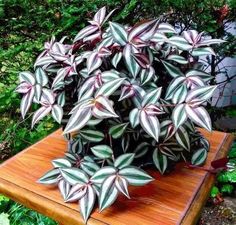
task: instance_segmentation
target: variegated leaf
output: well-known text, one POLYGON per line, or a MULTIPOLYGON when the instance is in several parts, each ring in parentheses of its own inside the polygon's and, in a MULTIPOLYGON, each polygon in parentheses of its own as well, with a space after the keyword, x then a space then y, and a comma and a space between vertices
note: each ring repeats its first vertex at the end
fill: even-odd
POLYGON ((188 151, 190 151, 190 140, 189 135, 186 129, 182 126, 180 126, 177 130, 175 134, 175 136, 177 141, 182 147, 188 151))
POLYGON ((92 72, 96 69, 100 67, 102 63, 102 59, 99 56, 97 52, 93 52, 87 59, 87 60, 86 64, 89 75, 92 72))
POLYGON ((117 175, 115 182, 115 186, 117 189, 119 191, 123 194, 128 198, 130 198, 128 190, 128 182, 125 178, 118 176, 117 175))
POLYGON ((175 107, 172 113, 172 120, 176 128, 180 127, 187 119, 187 114, 185 110, 185 104, 179 104, 176 106, 175 107))
POLYGON ((85 184, 89 181, 89 177, 81 170, 76 168, 60 168, 61 174, 66 181, 72 185, 79 184, 85 184))
POLYGON ((134 151, 135 154, 135 158, 139 158, 143 156, 148 152, 149 144, 147 142, 143 142, 141 143, 136 147, 134 151))
POLYGON ((90 25, 86 27, 81 30, 76 36, 74 40, 74 42, 76 42, 92 34, 97 31, 98 31, 98 26, 92 25, 90 25))
POLYGON ((153 67, 149 67, 148 69, 142 69, 140 75, 140 77, 142 85, 144 85, 148 83, 154 76, 155 75, 155 71, 153 67))
POLYGON ((194 166, 195 165, 199 166, 203 164, 204 164, 204 163, 206 160, 207 156, 207 152, 205 148, 201 148, 194 152, 193 156, 192 154, 191 162, 194 166))
POLYGON ((144 96, 142 103, 142 107, 143 107, 150 104, 157 104, 161 95, 162 89, 162 87, 161 87, 159 88, 158 88, 154 90, 151 91, 144 96))
POLYGON ((118 52, 120 53, 116 53, 112 59, 112 65, 116 68, 122 57, 122 52, 118 52))
POLYGON ((31 72, 26 71, 24 72, 19 73, 19 78, 20 82, 25 82, 29 84, 34 85, 36 84, 36 80, 34 76, 31 72))
POLYGON ((124 168, 119 171, 119 175, 127 179, 128 183, 135 186, 141 186, 146 184, 152 181, 154 179, 144 171, 141 169, 137 167, 131 166, 129 166, 124 168))
POLYGON ((69 160, 68 160, 64 158, 60 158, 53 160, 52 163, 55 169, 56 168, 71 167, 72 165, 69 160))
POLYGON ((159 138, 160 130, 160 125, 158 119, 157 120, 156 116, 149 115, 144 111, 146 110, 141 110, 139 118, 140 122, 140 124, 147 134, 148 134, 152 137, 158 142, 159 138))
POLYGON ((35 87, 35 91, 34 100, 36 100, 36 102, 39 102, 41 97, 42 91, 42 86, 40 84, 36 84, 35 87))
POLYGON ((113 37, 113 38, 118 44, 122 46, 126 45, 127 41, 128 35, 125 29, 122 25, 119 24, 114 22, 110 22, 109 26, 110 24, 111 33, 113 37))
POLYGON ((125 167, 130 165, 134 159, 135 155, 136 154, 131 153, 127 153, 125 154, 120 155, 116 160, 115 159, 114 165, 116 168, 121 169, 125 167))
POLYGON ((105 6, 103 7, 97 12, 96 13, 93 18, 93 21, 97 22, 100 26, 103 22, 105 18, 106 12, 106 7, 105 6))
POLYGON ((168 163, 167 158, 166 156, 160 153, 159 152, 158 148, 156 148, 153 152, 152 159, 153 157, 153 161, 156 167, 161 174, 164 174, 165 170, 166 171, 168 163))
POLYGON ((117 170, 117 169, 111 166, 106 166, 102 168, 97 171, 90 179, 93 183, 99 184, 103 183, 106 178, 112 175, 116 174, 117 170))
POLYGON ((80 212, 82 216, 85 223, 86 223, 93 209, 95 203, 96 197, 96 193, 92 186, 90 185, 88 185, 87 189, 87 193, 79 200, 80 212))
POLYGON ((93 174, 101 168, 94 162, 92 162, 84 160, 85 161, 81 162, 80 166, 83 171, 84 171, 90 176, 95 175, 93 174))
POLYGON ((175 28, 171 25, 167 23, 160 23, 158 26, 158 32, 165 33, 176 33, 176 32, 175 28))
POLYGON ((120 87, 123 82, 124 82, 125 78, 118 78, 107 82, 101 86, 98 90, 95 95, 95 97, 97 97, 101 95, 106 96, 106 97, 111 95, 120 87))
POLYGON ((93 146, 91 149, 92 153, 97 157, 102 159, 106 159, 111 157, 113 153, 113 151, 109 146, 105 145, 95 145, 97 146, 93 146))
POLYGON ((180 70, 178 67, 174 66, 171 64, 165 61, 162 61, 163 64, 166 69, 170 75, 174 78, 180 76, 184 76, 184 75, 180 70))
POLYGON ((183 103, 185 100, 187 96, 188 92, 187 86, 184 84, 182 84, 174 93, 172 97, 172 101, 174 104, 183 103))
POLYGON ((59 181, 58 186, 59 189, 62 196, 64 200, 66 199, 68 194, 70 190, 70 184, 64 180, 63 179, 59 181))
POLYGON ((136 108, 132 110, 129 115, 129 120, 132 127, 134 128, 138 125, 140 121, 139 118, 140 110, 137 108, 136 108))
POLYGON ((192 53, 190 53, 194 56, 199 56, 212 55, 216 55, 214 51, 211 47, 206 47, 204 48, 199 48, 193 49, 192 53))
POLYGON ((49 171, 40 178, 37 182, 43 184, 47 184, 51 185, 52 184, 56 184, 58 182, 58 178, 60 174, 60 173, 59 169, 53 169, 49 171))
POLYGON ((88 186, 83 184, 77 184, 73 186, 72 187, 69 192, 67 196, 66 197, 65 202, 74 202, 79 200, 84 197, 87 192, 87 190, 88 186))
POLYGON ((82 129, 79 133, 80 136, 84 139, 88 141, 95 142, 99 142, 103 140, 104 138, 104 134, 102 132, 94 130, 88 129, 82 129))
POLYGON ((47 85, 48 81, 48 77, 46 73, 43 69, 39 67, 40 68, 37 68, 35 72, 35 76, 37 83, 43 86, 47 85))
POLYGON ((101 188, 99 196, 99 207, 100 211, 101 211, 113 204, 116 199, 118 195, 118 191, 116 187, 115 186, 116 175, 112 175, 108 177, 104 180, 104 181, 101 188))
POLYGON ((180 64, 187 64, 188 62, 183 56, 177 55, 169 55, 167 58, 167 60, 171 60, 176 62, 180 64))
POLYGON ((44 106, 40 107, 34 114, 32 119, 32 123, 31 127, 33 128, 36 123, 40 120, 44 118, 46 116, 51 112, 52 108, 51 106, 46 107, 44 106))
POLYGON ((119 124, 111 127, 109 130, 109 134, 115 139, 116 139, 122 136, 126 129, 128 125, 128 123, 122 123, 124 124, 119 124))
POLYGON ((186 112, 189 118, 196 124, 208 130, 208 131, 212 131, 212 126, 210 117, 208 113, 205 108, 200 106, 200 107, 193 108, 186 104, 185 109, 186 112))
POLYGON ((21 113, 21 114, 24 120, 26 114, 28 111, 32 103, 35 93, 35 89, 36 88, 32 87, 29 92, 26 93, 23 97, 21 101, 20 107, 21 113))
POLYGON ((182 50, 189 50, 193 47, 186 41, 186 39, 180 36, 173 36, 168 39, 168 43, 172 43, 170 44, 177 46, 177 48, 181 49, 182 50))
POLYGON ((60 125, 63 115, 63 110, 61 106, 59 105, 53 105, 52 108, 52 116, 60 125))
POLYGON ((165 97, 166 100, 171 100, 175 92, 183 85, 185 80, 186 80, 186 78, 182 76, 179 76, 172 80, 168 86, 165 97))

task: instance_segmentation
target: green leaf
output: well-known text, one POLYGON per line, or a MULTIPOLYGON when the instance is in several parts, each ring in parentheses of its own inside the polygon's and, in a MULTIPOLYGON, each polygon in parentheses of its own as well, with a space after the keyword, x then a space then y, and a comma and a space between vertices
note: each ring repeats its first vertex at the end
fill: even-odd
POLYGON ((120 124, 113 126, 109 129, 109 134, 115 139, 116 139, 122 136, 126 129, 128 125, 128 123, 123 123, 121 124, 120 124))
POLYGON ((153 153, 153 161, 157 169, 158 169, 161 174, 165 174, 164 173, 167 168, 167 165, 168 163, 166 155, 160 154, 158 148, 156 148, 153 153))
POLYGON ((210 195, 213 199, 214 198, 220 193, 218 187, 214 186, 213 186, 211 190, 210 195))
POLYGON ((197 152, 196 150, 192 156, 191 161, 191 162, 193 165, 197 165, 198 166, 204 164, 204 163, 206 160, 207 156, 207 152, 205 148, 201 148, 197 150, 197 152))
POLYGON ((88 129, 82 129, 84 130, 80 130, 79 135, 83 138, 88 141, 95 142, 99 142, 103 140, 104 138, 104 134, 102 132, 94 130, 88 129))
POLYGON ((221 193, 230 194, 233 192, 234 188, 235 187, 231 184, 224 184, 221 188, 221 193))
POLYGON ((136 147, 134 151, 135 155, 135 158, 139 158, 143 156, 147 153, 149 144, 147 142, 143 142, 141 143, 136 147))
POLYGON ((49 171, 41 177, 38 181, 38 183, 45 184, 56 184, 58 181, 58 177, 60 174, 60 170, 58 169, 53 169, 49 171))
POLYGON ((134 159, 135 154, 131 153, 127 153, 122 155, 121 155, 115 160, 114 165, 117 168, 121 169, 125 167, 130 165, 134 159))
POLYGON ((61 169, 61 174, 66 181, 72 185, 79 184, 77 183, 81 184, 84 184, 88 182, 89 181, 89 177, 81 170, 76 168, 61 168, 60 171, 61 169))
POLYGON ((113 153, 112 149, 109 146, 105 145, 97 145, 93 147, 92 146, 91 150, 96 157, 103 159, 107 159, 111 157, 113 153))
POLYGON ((128 183, 135 186, 141 186, 146 184, 152 181, 154 179, 144 171, 137 167, 129 166, 124 168, 119 171, 119 175, 127 179, 128 183))
POLYGON ((102 168, 97 171, 90 179, 90 181, 93 181, 91 182, 99 184, 103 183, 103 182, 108 176, 113 175, 117 172, 117 169, 111 166, 106 166, 102 168))

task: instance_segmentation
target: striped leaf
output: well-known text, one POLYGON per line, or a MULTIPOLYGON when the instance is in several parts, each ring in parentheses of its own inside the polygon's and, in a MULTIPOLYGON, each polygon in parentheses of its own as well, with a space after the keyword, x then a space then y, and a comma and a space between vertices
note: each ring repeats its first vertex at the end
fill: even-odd
POLYGON ((46 106, 53 105, 55 101, 55 97, 53 91, 49 89, 45 88, 43 88, 42 91, 42 95, 40 101, 41 104, 46 106))
POLYGON ((128 44, 124 47, 123 51, 123 55, 127 68, 129 71, 133 76, 135 78, 138 73, 140 68, 138 64, 134 58, 133 55, 134 53, 138 53, 138 50, 136 48, 129 44, 128 44))
POLYGON ((32 103, 35 93, 35 89, 36 88, 32 87, 29 92, 26 93, 23 97, 21 101, 20 108, 21 113, 23 120, 25 117, 25 116, 29 109, 32 103))
POLYGON ((102 132, 94 130, 88 129, 84 129, 80 131, 79 135, 84 139, 88 141, 95 142, 99 142, 103 140, 104 138, 104 134, 102 132))
POLYGON ((82 216, 85 223, 86 223, 93 209, 95 203, 96 197, 96 193, 92 186, 90 185, 88 185, 87 189, 87 193, 79 200, 80 212, 82 216))
POLYGON ((124 85, 121 90, 121 92, 120 96, 119 101, 123 100, 127 98, 133 97, 135 93, 135 91, 133 85, 124 85))
POLYGON ((77 184, 73 186, 70 190, 67 196, 66 197, 65 202, 74 202, 79 200, 84 197, 87 192, 87 190, 88 186, 83 184, 77 184))
POLYGON ((93 147, 92 146, 91 150, 93 154, 97 157, 102 159, 106 159, 111 157, 113 153, 112 149, 109 146, 105 145, 97 145, 93 147))
POLYGON ((211 47, 207 47, 203 48, 199 48, 193 49, 192 53, 191 53, 192 55, 197 57, 199 56, 212 55, 216 55, 214 51, 211 47))
POLYGON ((111 127, 109 130, 109 134, 115 139, 116 139, 122 136, 126 129, 128 125, 128 123, 122 123, 124 124, 119 124, 111 127))
POLYGON ((196 46, 198 47, 211 45, 214 44, 219 44, 227 42, 225 40, 217 39, 204 39, 206 40, 201 40, 196 46))
POLYGON ((36 102, 39 102, 42 94, 42 86, 40 84, 36 84, 35 87, 35 91, 34 100, 36 100, 36 102))
POLYGON ((61 168, 61 170, 60 168, 61 174, 66 181, 72 185, 79 184, 84 184, 88 182, 89 181, 89 177, 81 170, 76 168, 61 168))
POLYGON ((60 125, 63 115, 63 110, 61 106, 59 105, 53 105, 52 108, 52 116, 60 125))
POLYGON ((57 104, 61 106, 62 108, 65 104, 65 91, 61 92, 57 97, 57 104))
POLYGON ((180 70, 178 67, 174 66, 171 64, 165 61, 161 61, 168 72, 173 78, 180 76, 184 76, 184 75, 180 70))
POLYGON ((169 55, 167 58, 167 60, 171 60, 176 62, 180 64, 187 64, 188 62, 183 56, 177 55, 169 55))
POLYGON ((33 128, 36 123, 40 120, 44 118, 46 116, 51 112, 52 108, 51 106, 46 107, 44 106, 43 106, 40 108, 33 114, 32 123, 31 127, 33 128))
POLYGON ((95 95, 95 97, 97 97, 101 95, 106 96, 106 97, 111 95, 120 87, 123 82, 124 82, 125 78, 117 78, 119 79, 115 79, 107 82, 101 86, 98 90, 95 95))
POLYGON ((149 144, 147 142, 143 142, 141 143, 136 147, 134 151, 135 155, 135 158, 139 158, 143 156, 147 153, 149 148, 149 144))
POLYGON ((117 189, 119 191, 123 194, 128 198, 130 198, 128 190, 128 182, 125 178, 118 176, 117 177, 115 181, 115 186, 117 189))
POLYGON ((201 104, 205 101, 212 97, 212 96, 214 92, 217 87, 218 86, 206 86, 204 87, 198 87, 190 91, 187 96, 186 101, 189 104, 193 106, 197 106, 201 104))
POLYGON ((149 67, 148 69, 142 69, 140 73, 140 78, 142 85, 144 85, 148 83, 154 76, 155 75, 155 71, 153 67, 149 67))
POLYGON ((116 68, 122 57, 122 52, 118 52, 120 53, 116 53, 112 59, 112 65, 116 68))
POLYGON ((212 126, 210 117, 208 113, 205 108, 200 106, 201 107, 192 108, 187 104, 186 103, 185 110, 189 118, 190 119, 196 124, 208 130, 208 131, 212 131, 212 126))
POLYGON ((150 67, 150 62, 148 56, 148 55, 141 53, 134 53, 134 54, 133 56, 136 61, 142 68, 146 69, 150 67))
POLYGON ((121 144, 123 152, 126 152, 128 150, 130 142, 130 135, 123 135, 122 137, 121 144))
POLYGON ((146 41, 150 39, 154 34, 156 31, 158 24, 159 21, 157 20, 153 20, 146 22, 142 22, 139 24, 133 27, 129 33, 128 38, 129 41, 131 41, 135 39, 135 38, 139 38, 144 41, 146 41))
POLYGON ((105 18, 106 12, 106 7, 105 6, 100 9, 99 10, 95 15, 94 14, 93 21, 94 21, 98 23, 100 26, 102 24, 105 18))
POLYGON ((144 96, 142 103, 142 107, 143 107, 150 104, 157 104, 161 95, 162 89, 162 87, 161 87, 159 88, 158 88, 154 90, 151 91, 144 96))
POLYGON ((122 25, 119 24, 114 22, 111 22, 109 23, 112 36, 115 42, 116 42, 120 45, 122 46, 126 45, 127 41, 128 35, 125 29, 122 25))
POLYGON ((79 130, 85 126, 90 118, 91 118, 92 114, 91 112, 91 108, 88 107, 88 108, 79 109, 74 112, 70 118, 65 129, 64 130, 64 134, 79 130))
POLYGON ((168 39, 168 43, 169 43, 176 46, 178 48, 182 50, 190 50, 192 47, 185 38, 184 38, 180 36, 173 36, 168 39))
POLYGON ((49 171, 40 178, 37 182, 43 184, 49 184, 47 185, 56 184, 58 182, 58 178, 60 174, 60 173, 59 169, 53 169, 49 171))
POLYGON ((85 161, 81 162, 80 166, 83 171, 84 171, 90 176, 95 175, 93 174, 101 168, 94 162, 92 162, 84 160, 85 161))
POLYGON ((42 56, 44 57, 37 58, 36 63, 35 61, 34 67, 38 67, 36 66, 45 68, 48 67, 50 65, 57 63, 57 62, 56 60, 51 57, 53 56, 42 56))
POLYGON ((172 97, 172 101, 174 104, 183 103, 185 100, 188 94, 188 90, 186 85, 184 84, 182 84, 174 93, 172 97))
POLYGON ((158 26, 158 32, 163 33, 176 33, 175 28, 171 25, 167 23, 160 23, 158 26))
POLYGON ((37 83, 43 86, 47 85, 48 81, 48 77, 46 73, 42 68, 38 67, 35 72, 35 76, 37 83))
POLYGON ((185 80, 186 80, 186 78, 182 76, 179 76, 172 80, 168 86, 167 90, 166 91, 165 100, 171 100, 175 92, 183 85, 185 80))
POLYGON ((158 142, 159 138, 160 130, 160 125, 158 119, 157 120, 156 116, 149 115, 144 111, 146 110, 141 110, 139 118, 140 122, 140 124, 147 134, 148 134, 158 142))
POLYGON ((99 56, 97 52, 93 52, 87 59, 86 66, 87 66, 88 74, 89 74, 95 70, 96 69, 100 67, 102 63, 102 59, 99 56))
POLYGON ((78 33, 74 39, 73 43, 74 42, 76 42, 92 34, 97 31, 98 31, 98 26, 94 25, 90 25, 84 28, 78 33))
POLYGON ((94 183, 99 184, 103 183, 105 179, 109 176, 116 174, 117 170, 117 169, 111 166, 106 166, 102 168, 97 171, 90 179, 90 181, 92 181, 94 183))
POLYGON ((115 112, 113 108, 112 102, 106 97, 101 95, 96 98, 94 106, 92 110, 92 112, 93 116, 99 119, 103 119, 113 117, 118 117, 118 116, 115 112))
POLYGON ((176 128, 180 127, 187 119, 187 114, 185 110, 185 104, 178 104, 174 109, 172 113, 172 120, 176 128))
POLYGON ((29 92, 32 87, 32 85, 24 81, 20 83, 15 90, 15 92, 25 94, 29 92))
POLYGON ((69 160, 68 160, 64 158, 59 158, 54 160, 53 159, 52 163, 55 168, 71 167, 72 166, 69 160))
POLYGON ((205 71, 194 69, 192 69, 188 71, 185 75, 187 77, 193 76, 197 76, 201 78, 202 80, 207 81, 211 80, 213 78, 210 74, 205 72, 205 71))
POLYGON ((101 211, 113 204, 115 200, 116 200, 118 195, 118 191, 116 187, 115 186, 116 175, 112 175, 108 177, 107 177, 103 183, 101 187, 100 193, 99 196, 99 207, 100 211, 101 211))
POLYGON ((34 85, 36 84, 36 80, 34 76, 31 72, 26 71, 24 72, 20 72, 19 74, 19 78, 20 82, 25 82, 29 84, 34 85))
POLYGON ((177 130, 175 134, 175 137, 177 141, 182 147, 188 151, 190 151, 190 140, 189 135, 186 129, 182 126, 180 126, 177 130))
POLYGON ((194 166, 195 165, 199 166, 203 164, 204 164, 204 163, 206 160, 207 156, 207 152, 205 148, 201 148, 194 152, 193 156, 192 154, 191 162, 194 166))
POLYGON ((168 163, 166 155, 164 155, 160 153, 159 152, 158 148, 157 147, 154 151, 152 156, 153 160, 154 163, 156 167, 161 174, 164 174, 165 170, 166 171, 168 163))
POLYGON ((59 181, 58 186, 60 192, 64 200, 66 199, 68 194, 70 190, 70 184, 64 180, 63 179, 59 181))
POLYGON ((119 171, 119 175, 127 179, 128 183, 135 186, 141 186, 146 184, 152 181, 154 179, 144 171, 141 169, 137 167, 131 166, 129 166, 124 168, 119 171))
POLYGON ((116 160, 115 159, 114 165, 116 168, 121 169, 125 167, 130 165, 134 159, 135 155, 136 154, 131 153, 127 153, 125 154, 120 155, 116 160))

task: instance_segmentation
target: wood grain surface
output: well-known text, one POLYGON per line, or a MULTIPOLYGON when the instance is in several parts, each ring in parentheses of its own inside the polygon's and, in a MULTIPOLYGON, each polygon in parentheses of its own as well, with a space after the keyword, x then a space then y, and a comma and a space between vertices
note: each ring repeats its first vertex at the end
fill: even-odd
MULTIPOLYGON (((185 167, 183 163, 179 163, 175 171, 167 175, 162 176, 157 172, 149 171, 156 180, 143 187, 131 187, 129 190, 131 199, 129 200, 122 196, 109 208, 100 213, 96 209, 92 214, 87 224, 92 225, 155 225, 166 225, 181 224, 188 225, 195 224, 201 209, 208 196, 211 187, 214 181, 214 175, 199 169, 189 169, 185 167)), ((0 165, 0 193, 1 193, 39 212, 48 216, 65 225, 78 225, 83 224, 79 211, 78 205, 74 203, 64 203, 56 187, 40 185, 36 182, 45 172, 52 168, 51 160, 58 157, 63 157, 66 149, 66 143, 61 135, 61 131, 58 130, 0 165)), ((233 141, 233 137, 229 134, 214 131, 210 133, 204 130, 200 130, 210 142, 211 146, 206 163, 203 167, 210 168, 210 162, 225 155, 233 141)))

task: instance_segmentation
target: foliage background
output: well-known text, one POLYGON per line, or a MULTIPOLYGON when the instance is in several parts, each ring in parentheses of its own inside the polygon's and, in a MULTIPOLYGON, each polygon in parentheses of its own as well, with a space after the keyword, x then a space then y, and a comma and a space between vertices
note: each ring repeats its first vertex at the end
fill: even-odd
MULTIPOLYGON (((48 0, 0 0, 0 112, 0 162, 13 155, 46 135, 57 127, 49 117, 32 130, 30 130, 30 124, 31 118, 21 119, 19 110, 20 100, 19 96, 14 92, 18 79, 18 72, 26 70, 32 70, 33 63, 42 49, 44 42, 49 39, 54 34, 58 39, 65 35, 72 38, 76 35, 79 29, 85 26, 85 21, 98 9, 102 6, 106 5, 109 10, 117 8, 113 18, 114 21, 118 20, 122 23, 134 23, 144 18, 153 18, 165 13, 169 22, 177 26, 182 30, 192 28, 201 31, 205 31, 215 38, 223 38, 229 41, 219 50, 221 57, 235 55, 235 38, 224 29, 227 25, 227 22, 233 22, 236 9, 236 0, 230 0, 129 0, 48 0)), ((8 215, 12 225, 25 224, 50 225, 56 223, 1 196, 0 195, 0 224, 3 217, 6 222, 8 215), (1 214, 2 212, 6 212, 8 214, 1 214)), ((211 72, 216 74, 217 59, 215 59, 211 72)), ((231 108, 230 115, 235 114, 235 110, 231 108)), ((224 114, 221 109, 220 115, 224 114)), ((213 113, 215 114, 214 109, 211 109, 213 113)))

